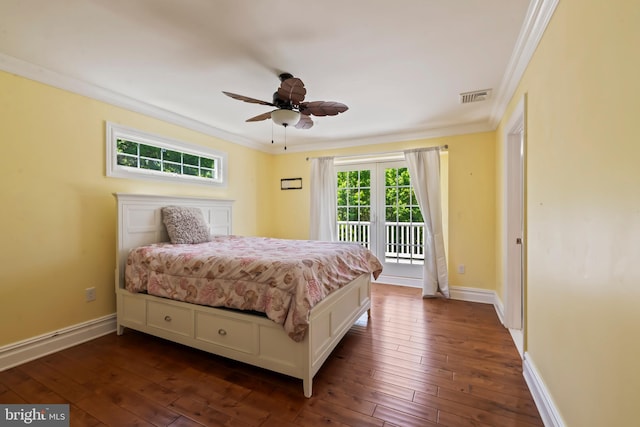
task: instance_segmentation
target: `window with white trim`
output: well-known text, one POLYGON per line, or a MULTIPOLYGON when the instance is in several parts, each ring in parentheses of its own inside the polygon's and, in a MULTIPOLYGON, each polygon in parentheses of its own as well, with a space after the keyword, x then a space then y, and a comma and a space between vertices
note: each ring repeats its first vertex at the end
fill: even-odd
POLYGON ((208 148, 175 140, 106 122, 107 164, 107 176, 137 179, 147 179, 219 186, 226 186, 226 153, 208 148))

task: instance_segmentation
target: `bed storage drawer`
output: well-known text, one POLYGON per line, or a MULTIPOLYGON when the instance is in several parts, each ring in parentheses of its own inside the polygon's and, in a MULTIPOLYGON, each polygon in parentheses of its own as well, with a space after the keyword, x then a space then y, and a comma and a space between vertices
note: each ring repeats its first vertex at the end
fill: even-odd
POLYGON ((185 308, 153 301, 148 301, 147 312, 147 325, 153 327, 182 335, 189 336, 193 336, 193 321, 192 310, 185 308))
POLYGON ((214 315, 202 312, 195 312, 195 337, 196 339, 238 351, 254 354, 257 353, 258 342, 257 329, 253 323, 223 315, 214 315))

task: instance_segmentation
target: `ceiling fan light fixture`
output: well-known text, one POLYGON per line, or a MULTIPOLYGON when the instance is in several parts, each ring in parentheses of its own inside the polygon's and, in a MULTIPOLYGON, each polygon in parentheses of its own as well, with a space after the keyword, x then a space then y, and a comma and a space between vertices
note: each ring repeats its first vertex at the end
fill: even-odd
POLYGON ((296 125, 300 119, 300 112, 288 109, 279 109, 271 112, 271 118, 274 123, 285 127, 292 126, 296 125))
POLYGON ((348 110, 347 106, 339 102, 329 101, 320 101, 304 102, 306 91, 304 84, 301 79, 294 77, 288 73, 282 73, 280 76, 281 84, 277 90, 273 95, 273 101, 269 102, 229 92, 223 91, 224 94, 234 99, 249 103, 271 106, 277 109, 257 115, 246 120, 246 122, 254 122, 263 121, 271 118, 273 123, 285 127, 293 126, 299 129, 308 129, 312 127, 314 123, 310 116, 335 116, 348 110))

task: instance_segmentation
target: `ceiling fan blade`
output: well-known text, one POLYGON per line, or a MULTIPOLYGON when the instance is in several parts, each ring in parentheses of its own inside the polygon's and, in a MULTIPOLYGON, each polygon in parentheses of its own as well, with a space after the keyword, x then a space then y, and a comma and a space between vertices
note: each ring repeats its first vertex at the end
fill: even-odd
POLYGON ((301 114, 298 122, 295 126, 295 128, 300 129, 308 129, 312 127, 314 123, 308 115, 301 114))
POLYGON ((287 79, 282 82, 277 92, 279 98, 286 101, 290 101, 293 105, 297 105, 301 103, 304 99, 306 94, 306 90, 302 81, 298 78, 293 77, 287 79))
POLYGON ((245 102, 258 104, 271 106, 275 106, 273 103, 265 101, 260 100, 253 98, 224 91, 223 92, 224 94, 234 99, 243 101, 245 102))
POLYGON ((262 121, 271 118, 271 114, 272 112, 271 111, 253 117, 246 120, 246 122, 251 122, 262 121))
POLYGON ((307 115, 322 116, 334 116, 340 113, 347 111, 348 107, 344 104, 337 102, 315 101, 300 104, 300 109, 301 114, 307 115))

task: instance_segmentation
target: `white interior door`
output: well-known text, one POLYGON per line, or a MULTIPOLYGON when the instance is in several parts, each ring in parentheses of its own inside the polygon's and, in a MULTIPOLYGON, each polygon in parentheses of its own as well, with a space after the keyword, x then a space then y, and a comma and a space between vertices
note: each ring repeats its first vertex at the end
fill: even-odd
POLYGON ((525 154, 524 121, 524 98, 513 114, 506 128, 505 143, 505 175, 504 196, 505 200, 504 243, 504 249, 505 257, 503 261, 505 284, 505 302, 504 325, 509 328, 515 344, 522 356, 524 351, 524 315, 525 311, 524 290, 524 273, 525 269, 524 238, 524 176, 525 154))

